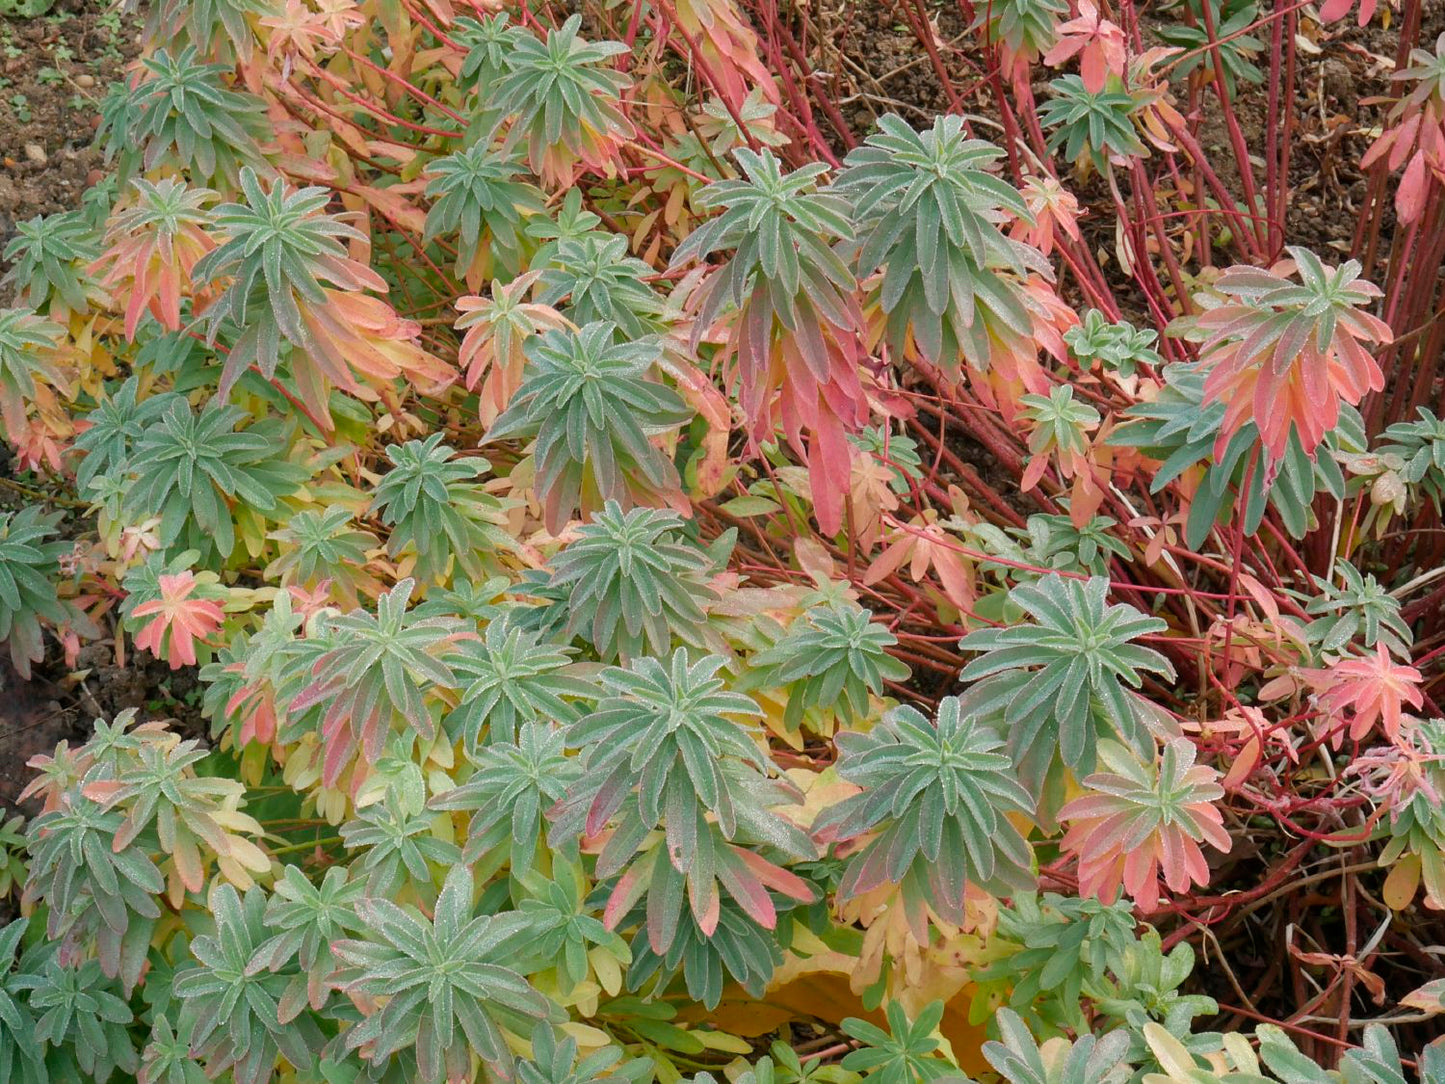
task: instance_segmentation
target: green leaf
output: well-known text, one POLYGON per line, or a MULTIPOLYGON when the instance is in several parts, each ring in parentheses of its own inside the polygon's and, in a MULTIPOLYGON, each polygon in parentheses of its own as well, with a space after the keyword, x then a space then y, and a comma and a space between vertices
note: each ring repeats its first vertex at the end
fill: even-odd
POLYGON ((965 888, 968 883, 998 895, 1033 884, 1031 848, 1005 814, 1033 812, 1033 798, 1013 778, 1013 766, 998 737, 966 714, 958 697, 945 697, 933 722, 911 707, 894 708, 871 732, 842 732, 835 738, 841 755, 837 768, 840 777, 863 788, 861 792, 825 809, 814 824, 814 832, 825 842, 869 839, 851 858, 837 892, 844 898, 856 897, 886 883, 902 884, 905 910, 917 931, 926 928, 925 905, 945 920, 962 924, 965 888))
POLYGON ((593 511, 608 503, 654 503, 657 497, 676 492, 680 483, 674 463, 652 440, 690 421, 693 413, 674 390, 646 377, 661 356, 661 345, 654 340, 615 343, 616 325, 598 320, 577 330, 557 329, 529 339, 525 347, 528 362, 521 387, 486 436, 488 441, 519 437, 535 439, 536 484, 549 531, 557 533, 576 510, 593 511))
POLYGON ((387 999, 389 1006, 407 1006, 407 1011, 377 1007, 345 1035, 347 1049, 365 1048, 367 1059, 383 1064, 393 1053, 412 1048, 419 1080, 430 1084, 467 1075, 473 1051, 495 1071, 508 1076, 514 1061, 503 1034, 544 1019, 560 1023, 566 1016, 507 965, 524 938, 527 922, 521 914, 473 915, 473 878, 465 865, 455 865, 448 874, 432 918, 383 898, 364 898, 357 903, 361 937, 336 941, 332 950, 345 966, 335 981, 354 996, 387 999))
POLYGON ((697 645, 706 639, 706 608, 718 598, 710 585, 713 559, 683 535, 684 521, 674 512, 639 508, 624 512, 616 502, 609 502, 554 560, 550 587, 566 591, 566 634, 583 633, 603 661, 632 659, 645 651, 665 656, 675 640, 697 645))
POLYGON ((1140 637, 1165 632, 1166 623, 1127 606, 1107 603, 1109 581, 1099 576, 1083 581, 1052 574, 1014 589, 1009 598, 1033 618, 1034 623, 978 630, 962 638, 960 648, 982 653, 963 668, 962 680, 979 682, 969 693, 971 701, 1001 711, 1011 755, 1036 793, 1055 757, 1075 772, 1092 771, 1099 737, 1116 737, 1139 751, 1153 748, 1135 692, 1149 672, 1173 678, 1173 666, 1157 651, 1134 642, 1140 637))

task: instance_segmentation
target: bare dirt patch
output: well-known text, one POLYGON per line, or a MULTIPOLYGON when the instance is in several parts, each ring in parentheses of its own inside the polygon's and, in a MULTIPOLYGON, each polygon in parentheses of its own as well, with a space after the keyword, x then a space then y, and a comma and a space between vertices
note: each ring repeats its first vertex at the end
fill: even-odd
POLYGON ((33 18, 0 18, 0 244, 11 237, 15 222, 76 207, 87 187, 100 179, 101 155, 91 144, 99 118, 99 105, 107 87, 122 77, 124 66, 137 52, 133 28, 106 3, 95 0, 62 0, 47 14, 33 18))

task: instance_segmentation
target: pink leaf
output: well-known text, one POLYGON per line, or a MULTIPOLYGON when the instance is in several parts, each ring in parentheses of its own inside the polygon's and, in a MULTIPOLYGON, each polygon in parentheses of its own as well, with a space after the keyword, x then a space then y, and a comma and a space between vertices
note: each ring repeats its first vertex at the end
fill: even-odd
POLYGON ((1417 221, 1423 211, 1429 178, 1426 172, 1424 155, 1417 153, 1411 159, 1402 176, 1396 195, 1396 207, 1401 221, 1408 224, 1417 221))

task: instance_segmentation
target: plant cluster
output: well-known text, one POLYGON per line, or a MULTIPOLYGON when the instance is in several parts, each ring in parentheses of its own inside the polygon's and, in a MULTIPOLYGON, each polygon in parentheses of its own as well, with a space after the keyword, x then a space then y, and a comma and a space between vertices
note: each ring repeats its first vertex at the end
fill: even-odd
POLYGON ((0 931, 0 1080, 162 1084, 472 1080, 892 1084, 959 1078, 1026 1084, 1398 1084, 1445 1080, 1440 910, 1445 909, 1445 598, 1438 271, 1445 254, 1445 44, 1420 45, 1420 2, 1405 0, 1398 99, 1368 154, 1370 210, 1349 256, 1287 244, 1292 129, 1223 176, 1201 145, 1200 114, 1217 109, 1236 140, 1235 99, 1294 78, 1300 48, 1348 7, 1187 2, 1146 37, 1135 5, 1036 0, 964 4, 963 36, 945 48, 922 5, 898 5, 955 108, 925 121, 890 113, 854 132, 812 54, 814 9, 746 0, 462 4, 440 0, 153 0, 131 75, 105 95, 98 140, 114 172, 78 209, 16 226, 0 315, 0 420, 22 506, 0 513, 0 633, 18 673, 75 671, 86 644, 193 670, 201 683, 197 719, 119 713, 31 762, 27 818, 0 827, 0 889, 20 910, 0 931), (967 53, 998 119, 971 117, 947 66, 967 53))

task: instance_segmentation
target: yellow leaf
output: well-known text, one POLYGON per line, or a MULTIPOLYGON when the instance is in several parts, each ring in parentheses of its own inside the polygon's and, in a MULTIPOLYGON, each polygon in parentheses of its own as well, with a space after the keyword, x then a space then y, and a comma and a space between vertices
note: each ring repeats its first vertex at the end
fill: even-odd
POLYGON ((641 218, 631 238, 631 247, 634 252, 641 251, 643 244, 661 212, 657 210, 653 210, 641 218))
MULTIPOLYGON (((322 787, 315 792, 318 812, 331 824, 339 826, 349 813, 349 804, 346 792, 340 789, 322 787)), ((314 772, 315 778, 319 779, 319 767, 314 772)))
POLYGON ((749 1054, 752 1050, 751 1045, 745 1040, 734 1035, 719 1031, 710 1031, 696 1030, 691 1033, 707 1048, 737 1054, 749 1054))
POLYGON ((260 823, 250 816, 242 812, 231 810, 217 810, 211 813, 212 819, 223 828, 233 832, 247 832, 259 835, 264 831, 260 823))
MULTIPOLYGON (((251 872, 264 873, 270 869, 270 861, 264 852, 254 844, 238 837, 230 837, 230 854, 220 856, 219 861, 224 868, 228 863, 251 872)), ((228 879, 235 879, 228 875, 228 879)))
POLYGON ((1158 1023, 1150 1022, 1144 1026, 1143 1032, 1147 1043, 1162 1067, 1167 1071, 1169 1081, 1191 1081, 1194 1075, 1195 1062, 1185 1046, 1158 1023))
MULTIPOLYGON (((253 886, 254 881, 244 867, 224 856, 219 856, 218 861, 218 868, 224 878, 242 892, 249 890, 253 886)), ((269 871, 269 862, 266 867, 269 871)))
POLYGON ((237 533, 247 552, 254 557, 258 557, 265 551, 267 535, 267 524, 263 516, 254 509, 243 503, 238 503, 233 510, 237 533))
POLYGON ((791 944, 793 951, 801 955, 810 956, 822 954, 831 951, 828 945, 803 924, 795 920, 793 924, 793 930, 791 944))
POLYGON ((264 776, 264 771, 269 765, 269 747, 259 742, 249 742, 241 753, 240 760, 240 775, 243 782, 250 786, 259 786, 264 776))
POLYGON ((600 948, 595 947, 588 951, 588 956, 598 982, 609 995, 615 997, 620 992, 622 975, 619 963, 611 954, 600 948))
POLYGON ((795 751, 801 752, 805 746, 801 729, 797 731, 790 730, 785 723, 786 696, 771 690, 759 690, 754 696, 763 712, 763 721, 768 731, 795 751))
POLYGON ((791 810, 790 819, 802 829, 809 829, 817 817, 825 810, 859 792, 860 788, 855 784, 844 781, 838 777, 834 768, 830 767, 818 774, 803 768, 789 768, 783 774, 805 795, 801 808, 795 807, 791 810))
POLYGON ((1411 853, 1399 859, 1388 875, 1383 887, 1383 899, 1392 910, 1401 911, 1413 901, 1419 885, 1421 869, 1420 857, 1411 853))
POLYGON ((559 1030, 571 1037, 577 1042, 580 1051, 584 1056, 589 1052, 607 1047, 612 1044, 612 1039, 606 1032, 577 1021, 569 1021, 560 1025, 559 1030))
POLYGON ((448 814, 442 813, 434 816, 431 823, 431 835, 444 842, 456 843, 456 838, 455 824, 448 814))
POLYGON ((1237 1032, 1230 1032, 1223 1035, 1223 1044, 1231 1059, 1237 1071, 1259 1075, 1260 1071, 1259 1063, 1252 1046, 1245 1036, 1237 1032))
POLYGON ((581 1018, 595 1017, 602 989, 598 983, 588 980, 564 987, 556 969, 549 969, 534 977, 534 984, 540 992, 563 1007, 576 1010, 574 1015, 581 1018))
MULTIPOLYGON (((881 1012, 864 1010, 861 997, 850 990, 850 976, 859 964, 856 957, 833 951, 805 958, 789 955, 759 1001, 731 983, 725 990, 722 1002, 710 1013, 695 1005, 682 1009, 678 1021, 703 1021, 733 1036, 753 1038, 767 1034, 793 1019, 821 1019, 837 1026, 845 1017, 857 1017, 886 1028, 886 1020, 881 1012)), ((970 1075, 986 1072, 989 1067, 980 1054, 986 1035, 985 1027, 969 1025, 966 1014, 975 987, 967 982, 949 999, 939 1031, 944 1040, 950 1044, 961 1069, 970 1075)))
POLYGON ((794 544, 794 554, 801 569, 821 583, 830 581, 835 577, 836 567, 832 557, 824 546, 814 538, 798 538, 794 544))

